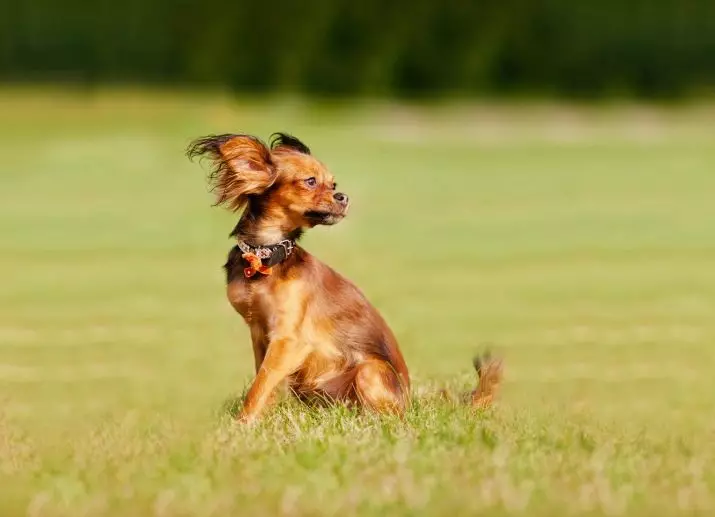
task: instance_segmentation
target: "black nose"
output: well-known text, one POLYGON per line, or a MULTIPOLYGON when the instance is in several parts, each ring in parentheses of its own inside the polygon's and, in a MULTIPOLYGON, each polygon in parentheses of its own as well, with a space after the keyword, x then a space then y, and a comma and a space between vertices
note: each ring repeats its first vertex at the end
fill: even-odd
POLYGON ((348 204, 348 196, 345 194, 338 192, 339 193, 335 193, 333 197, 334 197, 335 201, 344 205, 348 204))

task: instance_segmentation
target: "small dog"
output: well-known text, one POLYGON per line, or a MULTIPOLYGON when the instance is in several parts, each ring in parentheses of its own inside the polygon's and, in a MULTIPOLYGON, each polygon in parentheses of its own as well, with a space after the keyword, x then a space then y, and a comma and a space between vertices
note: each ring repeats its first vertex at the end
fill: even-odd
MULTIPOLYGON (((334 177, 300 140, 290 135, 279 133, 272 136, 270 147, 254 136, 239 134, 212 135, 194 140, 187 151, 189 158, 207 156, 215 163, 208 180, 217 197, 217 204, 243 214, 231 234, 239 243, 230 251, 226 265, 228 299, 250 328, 256 373, 238 418, 244 422, 253 422, 273 399, 274 390, 285 380, 293 393, 303 400, 317 398, 354 404, 380 412, 403 414, 409 403, 410 381, 407 367, 394 335, 381 316, 356 286, 296 244, 304 230, 319 225, 333 225, 345 218, 349 208, 349 196, 338 191, 334 177)), ((481 407, 489 405, 500 383, 502 363, 490 360, 475 363, 481 381, 471 397, 472 404, 481 407)))

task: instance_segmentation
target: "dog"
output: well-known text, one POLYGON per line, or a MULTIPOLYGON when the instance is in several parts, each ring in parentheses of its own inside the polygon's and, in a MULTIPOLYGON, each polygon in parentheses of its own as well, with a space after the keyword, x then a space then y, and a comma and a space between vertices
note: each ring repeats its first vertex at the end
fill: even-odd
MULTIPOLYGON (((407 366, 394 335, 380 314, 355 285, 296 244, 304 231, 318 225, 335 225, 348 214, 350 203, 348 196, 338 190, 334 176, 324 164, 313 156, 308 146, 290 134, 275 133, 267 145, 257 137, 244 134, 209 135, 193 141, 187 151, 188 158, 207 157, 214 163, 208 181, 216 196, 216 203, 242 215, 230 235, 237 240, 225 265, 228 300, 249 326, 254 356, 256 375, 246 395, 238 420, 247 423, 255 421, 273 400, 277 387, 284 383, 302 400, 318 399, 355 405, 382 413, 404 414, 410 402, 410 379, 407 366)), ((479 387, 471 393, 471 403, 479 408, 491 404, 501 380, 501 362, 481 359, 475 365, 480 379, 479 387)))

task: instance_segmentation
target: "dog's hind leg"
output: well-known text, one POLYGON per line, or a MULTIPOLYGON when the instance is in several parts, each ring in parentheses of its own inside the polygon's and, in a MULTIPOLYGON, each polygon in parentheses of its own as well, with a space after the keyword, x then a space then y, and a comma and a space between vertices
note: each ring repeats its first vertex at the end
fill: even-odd
POLYGON ((379 360, 369 360, 355 367, 354 388, 357 401, 363 406, 378 412, 391 413, 402 415, 405 411, 408 404, 408 393, 395 370, 389 363, 379 360))

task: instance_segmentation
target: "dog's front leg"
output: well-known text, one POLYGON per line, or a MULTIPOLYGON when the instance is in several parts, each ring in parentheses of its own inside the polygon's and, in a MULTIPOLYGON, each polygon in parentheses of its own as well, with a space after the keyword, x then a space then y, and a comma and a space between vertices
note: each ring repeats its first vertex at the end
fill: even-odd
POLYGON ((301 365, 307 356, 309 351, 308 346, 300 344, 294 338, 279 338, 270 342, 264 358, 259 368, 256 376, 248 392, 241 412, 238 418, 240 422, 249 423, 255 420, 270 400, 273 392, 277 385, 288 376, 295 372, 301 365))

